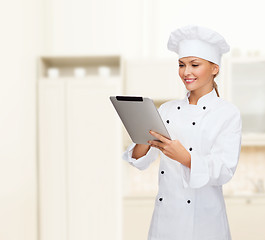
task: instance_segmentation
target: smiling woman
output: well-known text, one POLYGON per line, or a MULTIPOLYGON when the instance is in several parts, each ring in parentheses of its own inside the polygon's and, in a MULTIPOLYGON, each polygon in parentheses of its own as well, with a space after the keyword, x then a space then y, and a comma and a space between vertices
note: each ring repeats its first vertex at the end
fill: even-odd
POLYGON ((168 101, 160 106, 159 111, 162 119, 167 126, 171 139, 167 139, 157 132, 149 132, 161 141, 149 141, 150 145, 138 144, 133 143, 124 153, 123 158, 132 165, 141 170, 146 169, 154 161, 160 152, 159 187, 147 240, 231 240, 222 188, 234 175, 238 162, 241 145, 241 135, 242 123, 240 113, 236 106, 219 97, 214 78, 218 73, 222 54, 229 51, 229 46, 221 35, 214 31, 203 27, 191 25, 176 30, 171 33, 168 43, 168 49, 176 52, 179 56, 179 74, 188 92, 184 99, 168 101))
MULTIPOLYGON (((180 59, 179 60, 179 75, 185 85, 186 89, 193 92, 192 96, 190 96, 190 104, 195 104, 196 106, 196 99, 198 99, 198 97, 193 97, 196 96, 201 96, 203 92, 210 92, 214 86, 214 77, 218 74, 219 70, 219 66, 206 60, 200 58, 192 57, 184 57, 180 59)), ((215 89, 217 93, 218 93, 216 89, 215 89)))

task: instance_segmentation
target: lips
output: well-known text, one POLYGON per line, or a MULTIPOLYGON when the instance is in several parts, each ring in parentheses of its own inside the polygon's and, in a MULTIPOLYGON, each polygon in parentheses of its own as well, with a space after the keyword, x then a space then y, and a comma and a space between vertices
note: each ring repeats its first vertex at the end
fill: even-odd
POLYGON ((196 78, 188 78, 184 79, 186 83, 192 83, 196 81, 196 78))

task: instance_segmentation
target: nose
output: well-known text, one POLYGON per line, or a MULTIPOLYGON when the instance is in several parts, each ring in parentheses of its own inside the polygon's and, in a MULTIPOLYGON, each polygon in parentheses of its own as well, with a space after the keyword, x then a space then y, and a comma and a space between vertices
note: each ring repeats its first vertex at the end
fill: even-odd
POLYGON ((187 65, 184 70, 184 76, 187 76, 191 74, 191 73, 190 69, 187 65))

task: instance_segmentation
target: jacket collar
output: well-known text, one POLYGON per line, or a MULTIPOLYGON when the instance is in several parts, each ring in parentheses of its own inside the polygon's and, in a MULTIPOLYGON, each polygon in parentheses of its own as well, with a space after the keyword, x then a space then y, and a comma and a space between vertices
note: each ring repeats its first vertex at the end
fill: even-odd
POLYGON ((186 96, 184 100, 184 102, 190 106, 208 106, 212 105, 213 101, 214 103, 217 97, 218 99, 218 97, 214 88, 213 87, 212 91, 204 95, 198 99, 197 105, 195 105, 189 104, 189 100, 190 92, 191 91, 187 92, 186 96))

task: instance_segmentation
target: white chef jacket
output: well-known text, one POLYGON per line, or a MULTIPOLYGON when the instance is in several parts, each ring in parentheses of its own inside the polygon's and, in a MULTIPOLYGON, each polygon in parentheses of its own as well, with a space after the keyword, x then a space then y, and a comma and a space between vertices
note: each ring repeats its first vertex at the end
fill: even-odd
POLYGON ((159 181, 159 189, 155 201, 155 205, 148 236, 148 240, 229 240, 231 239, 222 189, 222 185, 228 182, 232 177, 236 169, 239 158, 241 146, 241 136, 242 122, 240 113, 237 107, 231 103, 217 96, 215 89, 198 99, 197 105, 189 104, 189 100, 190 92, 188 92, 184 99, 168 101, 160 106, 159 111, 172 139, 178 139, 185 148, 191 155, 191 169, 168 157, 156 148, 151 147, 146 155, 137 160, 132 157, 132 152, 135 145, 133 142, 123 154, 123 159, 127 161, 135 167, 141 170, 146 169, 157 157, 160 152, 159 181))

